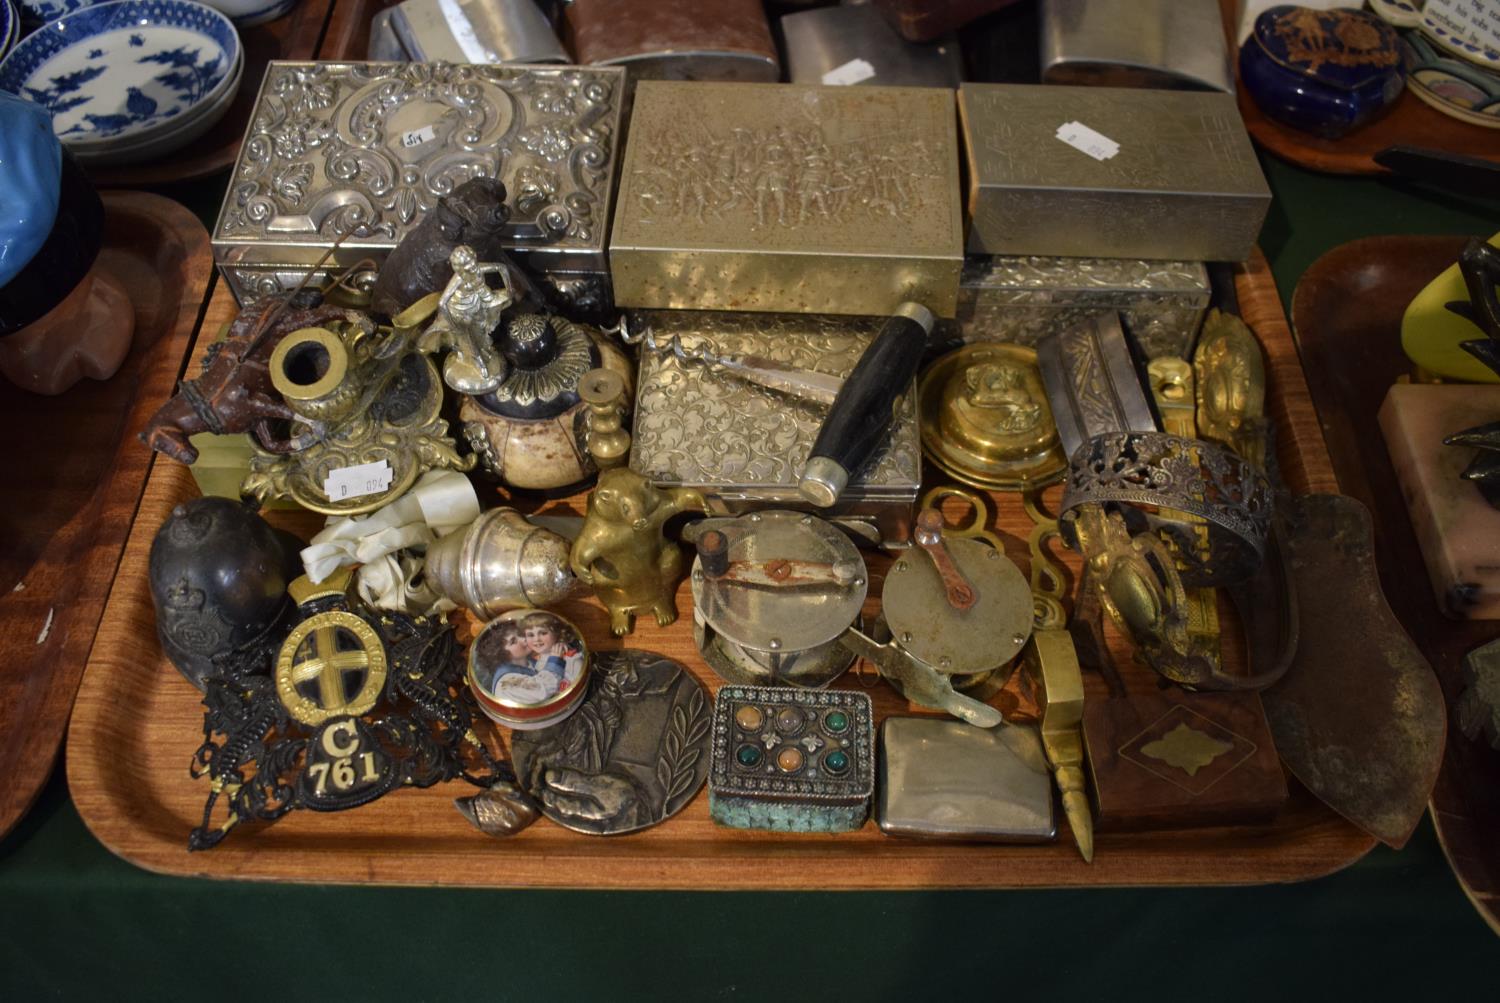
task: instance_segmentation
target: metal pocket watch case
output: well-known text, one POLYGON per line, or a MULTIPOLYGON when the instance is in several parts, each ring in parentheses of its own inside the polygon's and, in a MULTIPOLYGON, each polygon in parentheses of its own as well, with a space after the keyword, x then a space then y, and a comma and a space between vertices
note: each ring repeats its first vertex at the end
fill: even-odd
POLYGON ((821 689, 849 668, 856 657, 839 643, 839 637, 857 621, 866 595, 868 575, 864 561, 848 536, 831 524, 814 516, 788 511, 768 511, 733 519, 708 519, 693 528, 699 554, 691 570, 695 636, 701 656, 725 681, 747 685, 788 685, 821 689))

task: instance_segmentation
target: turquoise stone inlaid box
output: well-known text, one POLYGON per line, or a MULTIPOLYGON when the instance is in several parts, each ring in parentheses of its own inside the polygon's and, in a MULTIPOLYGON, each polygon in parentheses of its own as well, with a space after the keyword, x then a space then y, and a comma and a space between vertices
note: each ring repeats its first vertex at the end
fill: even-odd
POLYGON ((860 828, 868 818, 874 790, 874 721, 872 702, 866 694, 847 691, 815 691, 776 687, 724 686, 719 692, 715 703, 709 784, 711 817, 722 826, 790 832, 844 832, 860 828))

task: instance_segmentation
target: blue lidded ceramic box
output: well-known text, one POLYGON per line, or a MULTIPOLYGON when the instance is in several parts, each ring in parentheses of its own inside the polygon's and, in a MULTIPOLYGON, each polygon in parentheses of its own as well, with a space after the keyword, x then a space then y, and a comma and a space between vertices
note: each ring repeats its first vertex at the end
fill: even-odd
POLYGON ((1320 10, 1284 5, 1268 9, 1257 18, 1250 37, 1240 50, 1239 65, 1242 86, 1267 116, 1292 128, 1334 139, 1365 125, 1390 106, 1400 94, 1404 81, 1399 38, 1394 28, 1373 15, 1353 9, 1320 10))

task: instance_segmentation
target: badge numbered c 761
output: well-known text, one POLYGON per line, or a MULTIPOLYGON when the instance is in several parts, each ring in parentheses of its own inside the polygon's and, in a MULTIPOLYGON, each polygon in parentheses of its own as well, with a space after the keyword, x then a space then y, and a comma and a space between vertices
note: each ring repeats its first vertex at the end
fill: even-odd
POLYGON ((463 659, 452 626, 439 619, 372 610, 346 595, 340 583, 315 588, 300 578, 290 589, 304 618, 278 648, 269 644, 218 662, 219 675, 206 680, 204 739, 192 762, 192 774, 212 781, 201 823, 188 838, 190 849, 211 849, 244 820, 273 821, 299 806, 324 813, 358 807, 402 786, 425 787, 458 777, 487 790, 509 772, 481 742, 472 724, 477 710, 466 684, 463 659))

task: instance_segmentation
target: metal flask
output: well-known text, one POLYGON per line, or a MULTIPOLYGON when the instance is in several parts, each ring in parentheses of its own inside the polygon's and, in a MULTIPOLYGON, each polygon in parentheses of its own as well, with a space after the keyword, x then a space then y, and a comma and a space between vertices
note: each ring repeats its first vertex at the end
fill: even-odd
POLYGON ((414 62, 495 63, 570 63, 569 57, 544 14, 533 0, 406 0, 396 6, 377 13, 371 24, 370 59, 393 57, 414 62), (381 42, 387 33, 391 42, 381 42))
POLYGON ((583 589, 568 564, 569 543, 561 535, 529 523, 514 508, 500 507, 486 511, 463 531, 452 533, 428 547, 425 564, 426 580, 442 594, 488 620, 515 607, 548 606, 582 593, 583 589))

